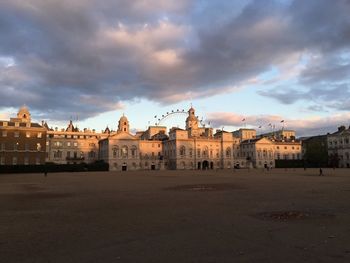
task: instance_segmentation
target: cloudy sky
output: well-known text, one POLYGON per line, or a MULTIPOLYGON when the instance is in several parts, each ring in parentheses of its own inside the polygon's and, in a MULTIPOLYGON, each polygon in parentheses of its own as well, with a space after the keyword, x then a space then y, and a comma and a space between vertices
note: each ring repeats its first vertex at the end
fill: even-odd
MULTIPOLYGON (((155 121, 154 117, 178 109, 188 109, 192 102, 199 116, 216 128, 231 130, 244 126, 266 131, 270 129, 269 123, 273 123, 277 130, 284 119, 285 128, 296 129, 299 136, 335 131, 338 125, 350 125, 350 0, 237 0, 233 1, 221 0, 133 0, 0 0, 0 118, 12 116, 23 103, 30 108, 33 118, 38 121, 45 118, 51 126, 63 126, 70 118, 77 119, 80 127, 102 129, 108 126, 115 129, 119 117, 125 112, 134 129, 142 129, 155 121)), ((167 121, 166 126, 184 120, 180 115, 167 121)))

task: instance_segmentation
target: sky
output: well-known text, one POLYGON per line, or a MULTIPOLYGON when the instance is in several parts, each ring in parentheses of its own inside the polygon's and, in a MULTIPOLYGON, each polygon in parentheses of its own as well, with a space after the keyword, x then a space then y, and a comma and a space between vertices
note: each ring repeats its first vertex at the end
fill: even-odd
MULTIPOLYGON (((350 125, 350 0, 238 0, 234 1, 220 0, 133 0, 0 0, 0 119, 8 118, 14 115, 23 104, 29 107, 33 119, 37 121, 46 120, 51 127, 65 127, 71 118, 79 127, 101 130, 107 127, 115 130, 119 119, 124 113, 128 118, 133 131, 145 129, 173 110, 187 111, 192 103, 197 115, 207 126, 232 131, 241 127, 254 128, 259 132, 270 131, 272 124, 277 129, 282 127, 296 130, 298 136, 316 135, 336 131, 339 125, 350 125)), ((170 127, 184 125, 185 114, 174 114, 160 123, 170 127)))

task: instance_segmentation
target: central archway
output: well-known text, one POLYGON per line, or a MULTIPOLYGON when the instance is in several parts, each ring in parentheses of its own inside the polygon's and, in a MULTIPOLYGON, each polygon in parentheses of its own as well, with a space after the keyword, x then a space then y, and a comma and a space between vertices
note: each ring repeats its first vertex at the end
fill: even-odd
POLYGON ((204 170, 208 170, 209 168, 209 162, 206 160, 202 162, 202 169, 204 170))

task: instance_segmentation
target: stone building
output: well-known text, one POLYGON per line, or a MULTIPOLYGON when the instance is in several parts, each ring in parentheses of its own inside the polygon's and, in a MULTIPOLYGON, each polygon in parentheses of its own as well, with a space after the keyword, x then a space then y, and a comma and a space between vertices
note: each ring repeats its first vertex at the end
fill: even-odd
POLYGON ((345 126, 340 126, 337 132, 330 134, 327 135, 328 155, 328 159, 329 163, 332 167, 349 168, 350 168, 350 128, 346 128, 345 126))
POLYGON ((19 111, 16 118, 10 118, 10 120, 6 120, 0 121, 0 165, 37 165, 45 163, 46 141, 46 129, 38 123, 33 123, 31 120, 31 115, 27 107, 23 106, 19 111))
POLYGON ((243 128, 233 132, 218 130, 214 133, 213 128, 203 127, 195 114, 195 110, 191 107, 188 111, 188 116, 185 123, 185 129, 172 128, 167 135, 167 128, 163 126, 149 126, 147 130, 131 134, 129 122, 126 116, 121 117, 116 131, 106 129, 100 133, 87 129, 80 130, 70 121, 66 129, 50 129, 46 122, 41 125, 30 122, 30 114, 26 108, 22 108, 18 114, 18 118, 12 119, 8 122, 0 122, 2 131, 1 160, 2 164, 33 163, 43 164, 45 161, 60 164, 90 163, 100 160, 107 162, 112 171, 147 169, 151 170, 168 169, 224 169, 250 167, 255 168, 275 166, 275 160, 281 159, 290 160, 301 159, 301 143, 295 140, 295 131, 282 131, 257 136, 256 130, 243 128))
POLYGON ((295 131, 288 131, 287 133, 283 133, 283 131, 277 131, 276 134, 266 134, 257 136, 255 130, 249 129, 240 129, 239 131, 235 131, 236 136, 241 136, 239 145, 241 157, 246 161, 245 166, 259 168, 275 167, 275 160, 298 160, 302 159, 302 149, 300 141, 295 140, 295 131), (283 137, 280 135, 284 135, 283 137))
POLYGON ((199 127, 199 121, 195 114, 195 110, 191 107, 188 112, 189 115, 186 120, 186 129, 172 128, 169 133, 169 139, 163 142, 165 166, 168 169, 207 169, 232 168, 235 164, 235 162, 239 163, 244 162, 239 155, 239 139, 237 138, 231 133, 219 129, 214 135, 212 128, 199 127))
POLYGON ((195 114, 195 110, 191 107, 188 112, 185 129, 175 128, 170 129, 168 136, 166 133, 166 127, 158 126, 150 126, 146 131, 138 132, 134 135, 129 132, 129 120, 124 116, 120 118, 117 131, 110 134, 99 142, 100 158, 110 164, 110 170, 166 169, 229 169, 235 167, 250 167, 255 168, 274 167, 276 159, 296 160, 301 158, 301 146, 300 142, 295 140, 295 131, 281 131, 276 133, 275 136, 265 137, 257 136, 255 129, 240 129, 233 132, 229 132, 222 130, 218 130, 214 133, 212 128, 200 127, 200 122, 195 114))
POLYGON ((46 123, 45 126, 47 130, 46 152, 47 150, 46 158, 46 162, 51 162, 59 164, 68 164, 91 163, 96 162, 99 158, 98 152, 99 154, 98 144, 100 140, 108 136, 109 132, 110 132, 108 128, 103 132, 99 133, 94 130, 85 129, 81 131, 73 125, 71 120, 66 129, 49 129, 46 123))
POLYGON ((129 122, 126 116, 122 116, 119 121, 117 131, 109 134, 109 136, 99 141, 100 159, 108 163, 111 171, 149 169, 155 170, 164 169, 163 156, 163 140, 169 138, 165 135, 166 127, 149 127, 147 131, 138 133, 137 135, 132 135, 129 130, 129 122))

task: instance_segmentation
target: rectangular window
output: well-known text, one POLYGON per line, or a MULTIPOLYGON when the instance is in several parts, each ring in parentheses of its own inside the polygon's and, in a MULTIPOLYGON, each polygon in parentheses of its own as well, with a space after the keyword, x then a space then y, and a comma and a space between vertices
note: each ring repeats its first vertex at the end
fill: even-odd
POLYGON ((37 143, 37 151, 41 151, 41 144, 39 143, 37 143))
POLYGON ((1 151, 5 151, 5 143, 1 143, 1 148, 0 149, 1 151))
POLYGON ((74 147, 77 147, 78 145, 78 143, 76 142, 74 142, 74 147))
POLYGON ((13 157, 12 159, 12 163, 13 165, 17 165, 17 157, 13 157))
POLYGON ((2 131, 2 137, 7 137, 7 131, 2 131))
POLYGON ((0 165, 5 165, 5 157, 1 156, 0 159, 0 165))
POLYGON ((67 147, 70 147, 71 146, 71 142, 67 142, 67 147))
POLYGON ((26 132, 26 138, 30 138, 30 132, 26 132))
POLYGON ((36 165, 40 165, 41 161, 40 163, 40 157, 36 157, 36 165))
POLYGON ((67 151, 67 158, 70 158, 70 151, 67 151))
POLYGON ((14 150, 17 151, 18 149, 19 143, 17 142, 18 143, 14 143, 14 150))
POLYGON ((54 153, 54 158, 62 158, 62 151, 58 151, 60 150, 52 152, 54 153))
POLYGON ((42 133, 40 131, 37 135, 37 138, 42 138, 42 133))
POLYGON ((25 143, 25 151, 29 151, 29 144, 27 143, 25 143))
POLYGON ((19 132, 17 131, 15 132, 14 133, 14 137, 19 137, 19 132))
POLYGON ((19 122, 15 122, 15 127, 19 127, 19 122))
POLYGON ((8 124, 7 122, 3 122, 3 126, 5 127, 9 125, 8 124))
POLYGON ((24 163, 25 165, 29 165, 29 160, 28 156, 25 156, 24 159, 24 163))

